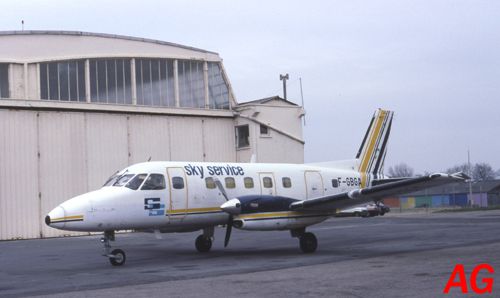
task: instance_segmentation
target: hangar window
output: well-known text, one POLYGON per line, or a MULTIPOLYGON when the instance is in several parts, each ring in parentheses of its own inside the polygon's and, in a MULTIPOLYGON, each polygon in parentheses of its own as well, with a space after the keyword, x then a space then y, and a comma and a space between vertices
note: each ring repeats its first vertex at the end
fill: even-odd
POLYGON ((169 59, 135 59, 135 68, 137 100, 137 105, 154 106, 175 106, 174 79, 174 73, 173 60, 169 59))
POLYGON ((230 189, 234 189, 235 187, 235 179, 232 177, 227 177, 226 176, 225 181, 226 188, 230 189))
POLYGON ((9 98, 9 87, 8 72, 9 64, 5 63, 0 63, 0 98, 9 98))
POLYGON ((178 60, 178 72, 179 96, 180 106, 184 107, 205 108, 205 87, 204 80, 203 61, 178 60))
POLYGON ((333 188, 337 188, 339 185, 338 180, 336 179, 332 179, 331 182, 332 182, 332 186, 333 188))
POLYGON ((90 59, 89 62, 91 101, 94 102, 120 104, 132 104, 130 61, 129 59, 90 59))
POLYGON ((161 174, 150 174, 146 180, 145 180, 144 184, 141 189, 142 190, 160 190, 165 189, 165 180, 163 175, 161 174))
POLYGON ((85 68, 83 60, 75 60, 73 61, 67 61, 44 63, 40 63, 40 98, 48 100, 73 101, 86 101, 85 84, 85 68))
POLYGON ((213 177, 206 177, 205 180, 205 182, 207 189, 215 189, 216 187, 215 181, 214 181, 213 177))
POLYGON ((291 180, 289 177, 283 177, 282 179, 282 183, 284 188, 291 188, 292 185, 291 180))
POLYGON ((263 136, 269 136, 269 130, 268 126, 264 125, 261 124, 260 127, 260 134, 263 136))
POLYGON ((254 183, 253 178, 249 177, 245 177, 244 180, 244 184, 245 188, 252 188, 254 187, 254 183))
POLYGON ((177 177, 172 177, 172 187, 175 189, 183 189, 184 187, 184 179, 181 177, 175 176, 177 177))
POLYGON ((237 126, 236 129, 236 140, 237 148, 242 148, 249 147, 250 143, 249 142, 249 126, 247 125, 243 125, 241 126, 237 126))
POLYGON ((144 173, 136 175, 131 181, 127 183, 126 187, 132 189, 132 190, 136 190, 140 187, 144 180, 147 176, 148 175, 144 173))
POLYGON ((264 188, 271 188, 273 187, 273 183, 271 178, 269 177, 264 177, 263 180, 263 184, 264 188))
POLYGON ((220 64, 215 62, 208 62, 208 78, 209 98, 209 102, 210 108, 217 109, 229 109, 229 92, 227 84, 224 79, 221 68, 220 64))

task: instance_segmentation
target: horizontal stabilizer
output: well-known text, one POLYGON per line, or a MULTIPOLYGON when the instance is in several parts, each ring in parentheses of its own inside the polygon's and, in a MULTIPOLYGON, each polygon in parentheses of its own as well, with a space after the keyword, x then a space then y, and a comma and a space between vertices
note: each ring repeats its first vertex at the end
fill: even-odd
POLYGON ((315 198, 292 203, 289 209, 300 211, 323 211, 327 212, 345 208, 373 201, 377 201, 386 197, 404 194, 432 187, 455 182, 461 182, 470 178, 463 173, 447 174, 437 173, 427 176, 412 178, 408 178, 359 189, 353 190, 339 194, 315 198))

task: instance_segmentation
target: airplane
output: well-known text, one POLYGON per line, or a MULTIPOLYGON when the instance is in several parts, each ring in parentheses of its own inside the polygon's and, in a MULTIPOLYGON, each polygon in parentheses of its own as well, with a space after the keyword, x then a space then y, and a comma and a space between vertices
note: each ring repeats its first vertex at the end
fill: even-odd
POLYGON ((383 175, 383 168, 393 116, 393 111, 378 109, 374 114, 355 159, 311 164, 290 164, 152 161, 132 165, 118 172, 108 179, 102 188, 67 200, 49 212, 45 218, 45 223, 52 228, 71 231, 103 232, 103 256, 107 257, 113 266, 122 266, 126 260, 125 252, 120 249, 112 249, 110 242, 115 240, 115 231, 126 230, 160 233, 203 231, 195 240, 195 247, 200 252, 210 252, 215 226, 226 226, 224 248, 228 244, 233 227, 244 230, 262 231, 279 230, 289 231, 291 236, 299 239, 300 250, 305 253, 313 253, 318 248, 317 239, 313 233, 306 232, 306 228, 330 218, 342 209, 369 202, 378 202, 383 198, 468 179, 464 173, 446 174, 439 173, 413 178, 389 178, 383 175))

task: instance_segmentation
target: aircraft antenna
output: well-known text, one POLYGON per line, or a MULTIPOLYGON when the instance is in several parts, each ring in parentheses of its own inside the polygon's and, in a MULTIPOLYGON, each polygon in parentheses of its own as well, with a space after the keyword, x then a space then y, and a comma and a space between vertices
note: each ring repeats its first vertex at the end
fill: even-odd
POLYGON ((303 89, 302 84, 302 80, 300 76, 299 79, 300 87, 301 99, 302 109, 304 110, 303 119, 303 123, 305 127, 306 125, 305 111, 304 104, 303 89))

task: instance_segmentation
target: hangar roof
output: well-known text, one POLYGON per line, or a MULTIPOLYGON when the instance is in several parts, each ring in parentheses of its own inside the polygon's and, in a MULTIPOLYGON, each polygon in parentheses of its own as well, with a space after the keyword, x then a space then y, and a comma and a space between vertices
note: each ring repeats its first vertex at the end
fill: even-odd
POLYGON ((33 62, 80 58, 111 57, 139 57, 162 58, 193 59, 211 61, 221 61, 218 53, 197 48, 174 43, 150 39, 110 34, 73 31, 35 31, 0 31, 0 55, 2 62, 33 62))
POLYGON ((298 106, 298 105, 285 99, 280 97, 281 96, 271 96, 273 97, 269 97, 251 101, 240 103, 239 106, 252 105, 263 104, 276 103, 294 106, 298 106))
MULTIPOLYGON (((407 195, 417 196, 428 195, 450 194, 454 194, 469 193, 469 183, 452 183, 446 185, 429 188, 429 189, 411 193, 407 195)), ((500 192, 500 180, 490 180, 486 181, 477 181, 472 183, 472 193, 491 193, 500 192)))

